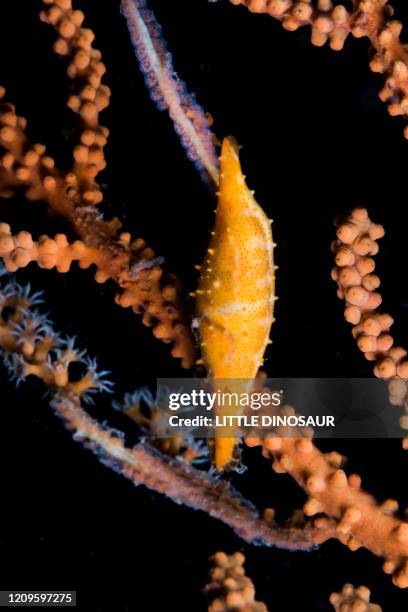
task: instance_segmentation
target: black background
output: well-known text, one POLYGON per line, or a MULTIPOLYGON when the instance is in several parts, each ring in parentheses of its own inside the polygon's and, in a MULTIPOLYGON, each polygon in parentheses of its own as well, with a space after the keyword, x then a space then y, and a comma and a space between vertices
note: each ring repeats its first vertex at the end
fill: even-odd
MULTIPOLYGON (((241 155, 248 182, 267 213, 274 218, 279 298, 266 365, 269 376, 371 376, 371 367, 356 349, 330 277, 333 218, 357 205, 367 206, 374 220, 387 226, 378 261, 385 307, 396 319, 394 331, 399 343, 407 345, 408 282, 405 269, 407 144, 401 135, 403 120, 391 118, 376 96, 383 80, 368 70, 367 41, 349 38, 342 53, 311 47, 308 29, 288 34, 273 18, 253 15, 224 1, 156 0, 150 3, 162 25, 179 74, 214 118, 217 136, 234 135, 243 147, 241 155)), ((40 383, 30 380, 15 391, 0 370, 1 442, 0 588, 5 589, 77 589, 80 610, 205 610, 205 600, 201 592, 206 580, 208 557, 217 550, 245 552, 248 572, 256 582, 258 596, 274 611, 301 609, 306 612, 329 611, 328 595, 348 581, 367 584, 386 611, 399 612, 407 608, 407 594, 395 588, 381 570, 381 561, 363 549, 354 554, 335 541, 312 553, 291 553, 246 545, 224 525, 143 489, 136 489, 77 445, 49 409, 40 383)), ((112 104, 102 117, 112 133, 107 151, 108 168, 102 178, 105 189, 104 214, 120 216, 127 230, 144 237, 192 291, 197 281, 193 265, 202 261, 213 219, 214 199, 184 154, 167 114, 158 112, 145 89, 117 0, 78 0, 75 5, 86 13, 86 26, 93 27, 108 70, 106 81, 112 88, 112 104)), ((47 307, 58 328, 76 336, 105 369, 111 370, 119 399, 123 393, 154 382, 156 376, 184 376, 168 352, 132 314, 113 304, 114 286, 96 286, 91 273, 75 270, 64 276, 31 268, 19 274, 19 278, 47 291, 47 307)), ((69 167, 69 132, 76 120, 65 106, 68 83, 61 60, 50 51, 55 34, 37 19, 40 1, 2 1, 2 20, 0 80, 20 113, 28 118, 30 139, 46 143, 60 166, 69 167)), ((398 441, 338 441, 335 448, 350 457, 348 469, 362 474, 364 486, 381 500, 394 496, 407 505, 407 460, 398 441)), ((249 472, 232 478, 239 488, 261 507, 273 505, 282 518, 301 505, 305 497, 289 477, 275 475, 256 449, 244 453, 249 472)), ((17 197, 0 203, 1 219, 37 235, 64 228, 56 219, 49 219, 43 206, 17 197)), ((127 425, 111 413, 108 400, 102 398, 92 413, 122 427, 127 425)), ((408 22, 408 9, 401 0, 395 3, 398 17, 408 22)), ((320 448, 332 448, 329 442, 319 442, 320 448)))

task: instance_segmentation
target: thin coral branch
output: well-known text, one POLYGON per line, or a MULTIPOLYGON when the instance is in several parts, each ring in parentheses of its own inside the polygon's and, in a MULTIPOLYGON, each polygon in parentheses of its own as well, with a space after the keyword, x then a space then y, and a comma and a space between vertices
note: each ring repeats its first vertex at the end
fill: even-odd
MULTIPOLYGON (((400 42, 401 22, 391 19, 394 11, 386 0, 353 0, 353 8, 350 12, 342 5, 334 5, 331 0, 317 0, 316 5, 310 0, 228 0, 233 4, 246 6, 251 12, 268 14, 280 20, 286 30, 293 31, 303 26, 311 26, 311 43, 317 46, 323 46, 328 40, 332 50, 341 50, 347 37, 351 33, 355 38, 368 37, 372 45, 372 57, 370 63, 371 70, 385 75, 385 83, 380 93, 380 98, 385 102, 389 102, 388 110, 391 115, 408 117, 408 55, 407 46, 400 42)), ((403 132, 408 139, 408 126, 403 132)))
POLYGON ((40 13, 41 20, 53 26, 58 34, 58 38, 54 45, 55 52, 69 60, 67 74, 74 84, 74 91, 68 101, 68 106, 79 116, 81 123, 81 128, 79 136, 79 143, 74 150, 74 163, 72 171, 76 178, 78 193, 78 198, 84 205, 97 204, 102 201, 103 195, 95 180, 98 173, 105 168, 106 164, 103 151, 109 133, 107 129, 99 124, 99 114, 109 105, 110 91, 101 81, 106 69, 101 60, 101 52, 91 46, 95 37, 92 30, 81 27, 84 20, 84 14, 78 10, 73 10, 71 0, 43 0, 44 4, 49 5, 48 9, 40 13))
POLYGON ((356 588, 350 584, 346 584, 340 593, 333 593, 330 598, 330 602, 333 606, 336 612, 382 612, 382 608, 378 605, 370 602, 370 591, 367 587, 363 586, 356 588))
POLYGON ((209 559, 212 565, 209 575, 210 581, 203 590, 209 599, 208 612, 227 612, 232 610, 242 612, 268 612, 268 608, 264 603, 255 600, 255 588, 251 579, 245 574, 245 570, 243 566, 245 559, 244 555, 238 552, 229 556, 223 552, 218 552, 209 559))
POLYGON ((209 128, 210 124, 209 120, 201 106, 196 102, 195 97, 187 92, 185 85, 174 72, 171 56, 161 34, 161 28, 156 19, 153 12, 148 9, 145 0, 121 0, 122 10, 127 22, 131 38, 141 69, 145 76, 145 81, 151 96, 160 110, 167 110, 188 156, 216 187, 219 180, 219 166, 214 144, 214 138, 209 128))
POLYGON ((143 315, 143 323, 152 327, 155 336, 172 345, 172 355, 181 358, 184 367, 192 367, 196 353, 190 319, 183 304, 181 283, 173 275, 164 273, 157 258, 141 239, 133 240, 129 233, 118 233, 121 225, 117 219, 105 221, 95 207, 99 197, 97 185, 90 182, 104 165, 102 149, 106 131, 98 125, 98 113, 109 101, 109 91, 100 84, 100 77, 103 72, 100 61, 100 55, 89 46, 92 37, 81 29, 82 16, 71 10, 70 0, 61 0, 57 7, 54 1, 46 18, 57 26, 64 41, 57 42, 57 48, 65 47, 73 56, 69 73, 71 77, 86 83, 85 88, 89 95, 89 87, 93 88, 94 102, 82 98, 78 109, 84 123, 82 135, 86 141, 73 151, 75 160, 72 171, 62 172, 56 169, 54 159, 47 154, 44 146, 40 144, 31 145, 25 134, 26 120, 16 114, 14 106, 4 101, 5 90, 0 88, 0 189, 3 195, 10 196, 14 188, 19 187, 25 191, 27 199, 45 201, 51 209, 66 218, 72 226, 73 233, 92 251, 99 250, 96 279, 99 283, 111 278, 119 285, 120 291, 116 297, 117 303, 125 307, 131 307, 135 313, 143 315), (91 145, 91 130, 95 141, 91 145), (93 115, 87 109, 94 108, 93 115), (79 62, 82 70, 74 63, 79 62), (90 193, 96 194, 95 198, 90 193))
MULTIPOLYGON (((371 221, 365 209, 355 209, 350 215, 337 221, 337 238, 332 244, 332 249, 335 255, 335 265, 332 270, 332 277, 338 285, 338 297, 345 301, 344 317, 352 326, 352 333, 359 348, 367 360, 375 362, 374 371, 375 376, 389 380, 390 401, 396 405, 404 405, 408 413, 408 404, 406 406, 408 370, 407 350, 399 346, 394 346, 394 339, 389 332, 394 320, 389 314, 377 312, 383 299, 377 290, 380 285, 380 278, 375 273, 375 263, 373 256, 377 254, 379 249, 377 240, 384 235, 383 227, 371 221)), ((400 421, 403 428, 408 430, 408 416, 404 415, 400 421)), ((403 443, 408 449, 408 438, 403 443)))
POLYGON ((358 347, 364 354, 367 359, 377 361, 374 370, 377 377, 388 378, 396 374, 398 369, 408 368, 408 361, 402 361, 407 352, 397 349, 398 353, 394 359, 388 356, 393 344, 393 337, 388 333, 394 320, 387 314, 379 314, 377 310, 382 301, 381 295, 376 291, 381 283, 379 278, 375 273, 375 262, 372 256, 377 254, 379 249, 377 240, 385 234, 382 227, 371 222, 365 209, 356 209, 344 220, 339 220, 336 234, 338 239, 332 243, 332 249, 335 254, 335 266, 332 271, 332 276, 338 285, 338 297, 345 300, 345 308, 344 315, 346 320, 353 325, 353 334, 356 339, 358 347))
POLYGON ((161 453, 147 443, 141 442, 130 448, 126 447, 122 437, 93 420, 79 407, 66 402, 53 402, 53 407, 69 429, 74 432, 74 438, 92 450, 102 462, 130 480, 136 486, 143 485, 154 491, 163 494, 177 503, 204 512, 228 525, 244 540, 257 545, 274 546, 290 550, 310 550, 333 535, 333 525, 327 524, 322 532, 310 522, 302 525, 290 522, 284 525, 273 524, 260 518, 256 509, 226 482, 221 481, 205 472, 196 469, 187 462, 180 459, 173 459, 161 453))
POLYGON ((87 401, 93 393, 110 391, 111 383, 106 380, 106 372, 98 372, 94 361, 76 348, 72 340, 62 338, 53 331, 50 322, 31 310, 38 298, 19 286, 10 282, 0 289, 0 348, 5 355, 7 367, 12 378, 19 383, 31 374, 41 379, 51 392, 51 406, 77 440, 93 451, 102 462, 132 481, 134 485, 144 485, 154 491, 164 494, 174 501, 205 512, 228 525, 242 538, 258 545, 275 546, 293 550, 309 550, 333 535, 333 524, 328 525, 325 531, 317 528, 310 522, 296 520, 296 516, 281 526, 273 522, 269 512, 263 520, 254 507, 226 482, 193 467, 188 461, 167 455, 143 441, 130 448, 125 445, 124 434, 99 423, 88 415, 81 405, 81 401, 87 401), (85 374, 78 380, 72 381, 69 368, 72 362, 82 362, 85 367, 85 374))
POLYGON ((87 246, 81 241, 69 243, 65 234, 58 234, 52 239, 45 235, 41 236, 38 241, 34 241, 30 233, 26 231, 20 231, 17 235, 12 235, 10 225, 0 222, 0 254, 8 271, 13 272, 25 267, 32 262, 37 262, 40 268, 47 269, 56 268, 58 272, 68 272, 73 261, 78 261, 81 268, 86 269, 92 264, 96 264, 100 275, 103 264, 103 254, 97 249, 87 246))

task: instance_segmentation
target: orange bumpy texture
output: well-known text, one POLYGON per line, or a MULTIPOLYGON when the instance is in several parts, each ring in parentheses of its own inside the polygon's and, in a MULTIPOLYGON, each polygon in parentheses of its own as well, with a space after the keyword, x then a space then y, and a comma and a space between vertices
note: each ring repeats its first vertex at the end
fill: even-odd
POLYGON ((213 566, 210 571, 209 575, 210 581, 205 588, 205 592, 210 600, 208 607, 208 612, 226 612, 230 611, 243 612, 268 612, 268 609, 264 603, 255 600, 255 588, 251 579, 245 574, 245 570, 243 566, 245 559, 244 555, 240 553, 229 555, 223 552, 217 552, 210 560, 213 566))
MULTIPOLYGON (((384 227, 372 222, 365 209, 355 209, 350 215, 337 221, 338 228, 336 234, 337 238, 332 244, 332 250, 335 255, 335 265, 332 270, 332 277, 338 285, 337 293, 339 298, 345 301, 344 317, 352 326, 352 332, 359 348, 367 360, 375 362, 374 371, 375 376, 389 380, 389 395, 391 404, 405 407, 405 415, 399 420, 403 429, 408 429, 408 409, 407 394, 408 366, 407 351, 400 346, 394 346, 394 339, 390 332, 394 319, 387 313, 377 312, 383 298, 377 290, 380 285, 380 279, 375 273, 375 262, 373 258, 378 252, 378 240, 384 236, 384 227)), ((408 438, 404 439, 404 447, 408 449, 408 438)))
POLYGON ((306 515, 311 516, 322 514, 327 515, 316 518, 315 525, 327 528, 327 516, 337 520, 337 537, 353 551, 363 546, 384 559, 383 570, 392 575, 394 584, 402 588, 408 587, 408 523, 397 517, 398 505, 395 500, 387 500, 381 505, 370 495, 361 489, 361 478, 356 474, 347 475, 341 467, 344 459, 337 453, 323 453, 315 447, 311 439, 304 437, 299 439, 279 437, 279 431, 274 435, 268 435, 263 439, 247 438, 246 443, 250 446, 262 446, 264 456, 273 459, 272 467, 277 473, 289 473, 309 495, 303 509, 306 515))
POLYGON ((66 237, 56 237, 53 245, 48 237, 41 237, 33 251, 28 232, 24 232, 13 238, 15 249, 10 238, 3 234, 2 243, 5 250, 7 266, 11 271, 24 266, 36 258, 43 268, 54 267, 65 272, 73 259, 79 259, 83 268, 93 263, 97 264, 96 280, 100 283, 112 278, 121 288, 116 297, 117 303, 143 316, 143 323, 152 327, 155 336, 172 345, 172 355, 181 358, 184 367, 191 367, 195 358, 195 349, 189 318, 183 306, 181 285, 173 275, 164 273, 153 251, 140 239, 134 240, 127 232, 119 232, 121 224, 117 219, 105 221, 96 206, 102 199, 102 193, 95 176, 105 167, 104 150, 109 130, 99 125, 99 114, 109 103, 110 89, 101 82, 105 69, 100 52, 92 47, 94 35, 90 30, 82 27, 83 13, 72 8, 71 0, 43 0, 49 8, 41 13, 41 19, 56 29, 58 37, 54 47, 56 52, 68 60, 68 77, 73 80, 74 90, 67 103, 80 119, 79 142, 73 147, 73 166, 67 173, 57 169, 53 159, 42 144, 31 144, 25 134, 26 120, 18 116, 13 105, 4 101, 5 90, 0 87, 0 193, 6 197, 12 195, 15 188, 22 189, 29 201, 45 201, 49 208, 69 221, 73 235, 80 240, 68 249, 66 237))
POLYGON ((333 593, 330 598, 330 601, 336 612, 382 612, 382 608, 378 605, 370 602, 370 591, 367 587, 361 586, 357 588, 354 587, 350 584, 346 584, 340 593, 333 593))
MULTIPOLYGON (((407 46, 399 41, 402 25, 400 21, 392 19, 393 9, 386 0, 352 0, 353 8, 350 12, 342 5, 334 5, 331 0, 304 0, 300 1, 288 0, 229 0, 233 4, 246 6, 251 12, 268 14, 280 20, 285 29, 293 31, 304 25, 311 26, 311 43, 317 46, 323 46, 328 40, 332 50, 341 50, 350 32, 355 38, 368 37, 372 43, 373 53, 369 66, 374 72, 385 74, 385 84, 380 93, 380 98, 388 104, 389 113, 394 116, 399 115, 408 117, 408 55, 407 46)), ((408 126, 403 133, 408 139, 408 126)))
POLYGON ((70 59, 67 74, 76 83, 76 92, 68 99, 68 106, 79 116, 81 123, 81 131, 78 145, 74 148, 74 160, 73 173, 77 179, 78 195, 85 202, 92 204, 97 204, 102 200, 103 196, 99 186, 95 180, 96 175, 106 166, 103 149, 107 141, 108 129, 99 125, 99 113, 109 105, 110 89, 100 81, 106 70, 101 60, 101 52, 91 46, 95 37, 92 30, 83 28, 84 14, 78 10, 73 10, 71 0, 42 0, 45 4, 50 5, 48 10, 41 12, 40 17, 42 21, 51 25, 57 30, 58 38, 54 45, 55 52, 70 59))

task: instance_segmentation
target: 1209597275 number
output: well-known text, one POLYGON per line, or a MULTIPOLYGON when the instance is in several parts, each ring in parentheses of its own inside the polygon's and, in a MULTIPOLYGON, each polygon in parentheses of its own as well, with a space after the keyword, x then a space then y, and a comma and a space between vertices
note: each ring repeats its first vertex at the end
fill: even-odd
POLYGON ((60 591, 0 591, 0 607, 40 606, 53 607, 76 606, 76 591, 68 591, 64 592, 60 591))

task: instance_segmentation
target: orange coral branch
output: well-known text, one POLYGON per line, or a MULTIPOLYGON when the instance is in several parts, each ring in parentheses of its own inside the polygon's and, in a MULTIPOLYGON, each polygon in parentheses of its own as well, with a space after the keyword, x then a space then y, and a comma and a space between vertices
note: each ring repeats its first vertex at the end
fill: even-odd
MULTIPOLYGON (((289 473, 304 490, 308 493, 309 497, 303 509, 308 516, 323 513, 337 520, 337 534, 340 540, 353 551, 363 546, 384 559, 383 570, 392 575, 394 584, 402 588, 408 587, 408 524, 393 515, 398 505, 390 499, 380 506, 373 497, 361 489, 361 478, 355 474, 347 476, 340 467, 342 458, 336 453, 326 455, 320 452, 309 438, 295 439, 269 436, 264 439, 245 439, 249 446, 262 445, 264 455, 273 459, 273 469, 279 473, 289 473)), ((327 518, 321 517, 316 519, 316 526, 325 527, 327 518)))
POLYGON ((245 574, 245 570, 243 566, 245 559, 244 555, 240 553, 228 555, 223 552, 218 552, 209 559, 213 566, 210 571, 209 575, 210 581, 206 586, 204 591, 210 600, 208 608, 208 612, 227 612, 232 610, 243 612, 266 612, 269 610, 264 603, 255 600, 255 588, 251 579, 245 574))
POLYGON ((327 524, 322 531, 310 522, 300 525, 289 523, 285 525, 272 524, 260 518, 254 507, 225 482, 214 479, 207 473, 196 469, 186 462, 166 456, 146 443, 141 442, 130 448, 126 447, 122 438, 111 432, 89 417, 83 410, 63 402, 54 402, 53 407, 73 432, 75 439, 90 447, 104 463, 132 481, 136 486, 142 484, 149 488, 191 508, 201 510, 232 528, 236 534, 248 542, 260 545, 273 546, 290 550, 310 550, 333 536, 333 525, 327 524))
POLYGON ((380 284, 380 278, 375 274, 375 262, 372 256, 377 254, 379 249, 377 240, 385 234, 382 227, 371 222, 365 209, 355 209, 350 216, 343 221, 338 221, 337 239, 332 245, 336 264, 332 271, 332 277, 338 284, 338 295, 346 304, 344 314, 346 320, 353 325, 353 335, 356 339, 358 347, 364 354, 366 358, 377 362, 374 371, 378 377, 387 378, 396 374, 399 367, 403 369, 408 366, 408 362, 398 365, 407 353, 401 349, 397 349, 398 355, 393 359, 388 356, 393 344, 393 337, 388 333, 394 320, 387 314, 380 314, 376 312, 382 301, 382 297, 376 290, 380 284))
MULTIPOLYGON (((64 48, 73 57, 68 74, 86 84, 81 91, 89 92, 93 86, 94 101, 87 99, 85 94, 81 93, 78 111, 84 123, 81 145, 74 150, 75 163, 71 172, 64 173, 55 168, 55 162, 46 152, 45 147, 39 144, 31 145, 25 134, 26 120, 17 116, 13 105, 3 102, 5 90, 0 87, 0 188, 2 195, 9 196, 14 188, 19 187, 25 189, 27 200, 44 200, 51 209, 66 218, 71 224, 74 232, 92 252, 99 268, 96 275, 97 281, 102 282, 111 277, 122 289, 116 297, 117 303, 125 307, 132 307, 134 312, 143 315, 143 323, 153 327, 154 335, 168 343, 173 343, 172 355, 181 358, 184 367, 191 367, 195 357, 195 349, 190 320, 181 300, 181 285, 173 275, 164 273, 153 253, 141 239, 133 241, 128 233, 117 233, 121 225, 117 219, 105 222, 94 206, 100 199, 97 185, 93 181, 97 173, 104 165, 102 148, 107 135, 106 129, 98 126, 99 112, 109 101, 109 91, 100 84, 100 78, 103 71, 99 53, 90 47, 92 37, 87 30, 81 30, 82 14, 71 10, 70 0, 58 0, 44 17, 57 26, 62 38, 57 43, 58 50, 64 48)), ((18 267, 24 259, 20 251, 21 258, 18 267)))
MULTIPOLYGON (((208 612, 227 612, 233 610, 237 612, 267 612, 268 608, 264 603, 255 600, 255 587, 253 582, 246 574, 244 566, 245 556, 239 552, 229 555, 223 552, 217 552, 210 559, 212 566, 209 573, 209 581, 203 591, 209 599, 208 612)), ((356 588, 350 584, 346 584, 340 593, 333 593, 330 597, 330 601, 336 612, 382 612, 382 608, 378 605, 370 602, 370 590, 364 586, 356 588)))
POLYGON ((31 374, 42 380, 53 394, 51 405, 67 426, 74 434, 74 438, 92 449, 101 460, 137 485, 143 485, 189 507, 204 511, 228 525, 240 536, 249 542, 270 546, 276 546, 293 550, 309 550, 333 535, 333 525, 328 525, 326 531, 318 529, 310 522, 306 523, 292 520, 281 526, 272 522, 269 517, 262 519, 253 505, 246 500, 229 485, 194 467, 179 457, 173 458, 142 442, 130 448, 125 445, 123 434, 107 427, 90 418, 80 404, 92 390, 110 391, 110 383, 103 378, 106 373, 97 373, 94 363, 77 350, 71 341, 65 341, 52 331, 49 321, 37 314, 30 312, 35 299, 19 287, 10 284, 0 289, 0 348, 10 356, 9 370, 13 377, 22 380, 31 374), (78 380, 71 381, 69 366, 76 361, 81 361, 87 365, 85 374, 78 380), (8 312, 8 316, 3 318, 3 312, 8 312))
POLYGON ((333 593, 330 598, 330 602, 333 606, 336 612, 382 612, 382 608, 378 605, 370 602, 370 591, 367 587, 361 586, 357 588, 353 587, 351 584, 346 584, 340 593, 333 593))
POLYGON ((81 27, 84 19, 84 14, 78 10, 73 10, 71 0, 43 0, 44 4, 51 6, 40 13, 41 20, 53 26, 58 34, 58 38, 54 45, 54 50, 60 55, 69 59, 67 74, 75 83, 76 92, 68 99, 68 105, 80 118, 82 125, 79 139, 80 143, 74 148, 74 165, 72 171, 77 180, 78 197, 81 202, 89 204, 97 204, 102 201, 103 195, 95 180, 96 175, 106 167, 103 149, 107 141, 108 129, 99 125, 99 113, 109 105, 110 89, 100 81, 106 70, 101 60, 101 52, 92 47, 94 36, 92 30, 81 27))
MULTIPOLYGON (((396 20, 392 20, 393 10, 386 0, 353 0, 353 10, 349 12, 343 5, 333 5, 332 0, 317 0, 316 6, 309 0, 229 0, 232 4, 245 6, 254 13, 266 13, 280 20, 285 29, 293 31, 304 25, 311 26, 311 43, 317 46, 323 46, 328 40, 332 50, 341 50, 347 37, 351 33, 355 38, 368 37, 373 47, 373 56, 370 62, 371 70, 385 75, 385 84, 380 93, 381 100, 388 103, 388 110, 391 115, 408 117, 408 49, 399 39, 403 24, 396 20)), ((408 126, 403 132, 408 139, 408 126)))
MULTIPOLYGON (((12 235, 10 225, 0 222, 0 254, 8 271, 14 272, 21 268, 25 267, 34 260, 42 269, 51 269, 55 267, 58 272, 68 272, 73 261, 78 261, 81 268, 87 268, 93 263, 100 267, 102 263, 102 254, 98 249, 87 247, 83 242, 79 241, 69 244, 65 234, 58 234, 52 239, 44 235, 36 243, 29 232, 21 231, 16 235, 12 235)), ((104 274, 99 271, 99 275, 104 274)))
MULTIPOLYGON (((377 240, 384 235, 383 227, 372 222, 365 209, 355 209, 349 216, 342 220, 338 220, 337 238, 332 244, 332 249, 335 254, 335 265, 332 270, 332 277, 338 285, 338 297, 346 303, 344 314, 346 321, 352 324, 352 332, 359 348, 367 359, 375 362, 374 371, 375 376, 389 380, 389 391, 391 404, 403 406, 407 395, 408 363, 406 349, 394 345, 394 340, 389 331, 394 321, 389 314, 377 312, 383 297, 376 291, 381 283, 379 278, 375 273, 375 262, 372 256, 376 255, 379 250, 377 240)), ((401 427, 408 429, 408 415, 401 419, 401 427)), ((408 438, 403 445, 408 448, 408 438)))
MULTIPOLYGON (((43 234, 36 243, 29 232, 23 230, 13 237, 9 224, 0 223, 0 255, 3 259, 8 270, 12 272, 24 267, 33 261, 37 262, 41 268, 48 269, 56 268, 60 272, 68 272, 73 261, 78 261, 81 268, 85 269, 94 263, 97 268, 95 277, 98 282, 103 282, 111 276, 106 270, 113 272, 115 263, 111 260, 110 255, 106 250, 87 245, 79 240, 69 243, 65 234, 58 234, 53 239, 43 234)), ((120 261, 116 263, 119 283, 123 288, 123 292, 117 295, 116 299, 119 304, 125 307, 132 306, 135 311, 139 310, 141 301, 147 304, 150 298, 150 283, 161 279, 162 272, 151 249, 147 248, 143 240, 139 239, 131 243, 130 234, 123 233, 118 236, 118 246, 122 246, 124 250, 130 248, 135 259, 133 266, 127 274, 120 266, 120 261)), ((168 281, 167 287, 163 283, 162 296, 166 301, 167 315, 173 302, 177 299, 176 286, 177 281, 167 277, 168 281)), ((143 317, 143 322, 149 326, 155 316, 160 321, 160 312, 156 312, 157 306, 146 310, 143 317)), ((166 340, 166 327, 162 324, 155 327, 154 334, 166 340)))

